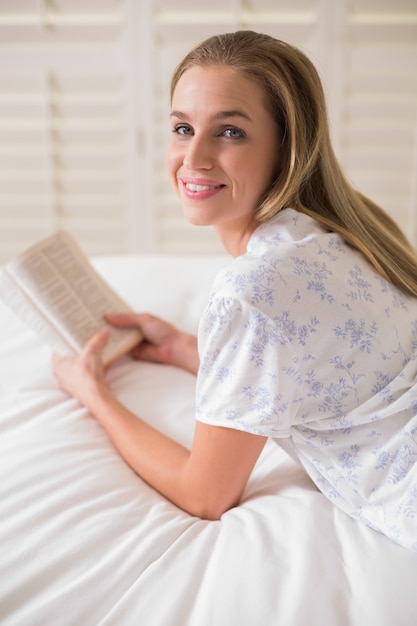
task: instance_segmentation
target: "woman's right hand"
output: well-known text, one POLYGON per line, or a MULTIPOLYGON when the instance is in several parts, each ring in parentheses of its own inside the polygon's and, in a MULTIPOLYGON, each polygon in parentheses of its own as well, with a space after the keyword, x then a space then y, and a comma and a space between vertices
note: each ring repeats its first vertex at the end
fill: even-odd
POLYGON ((136 359, 153 362, 177 366, 196 375, 199 365, 199 360, 196 337, 180 330, 168 322, 147 313, 123 313, 121 314, 106 314, 105 318, 108 323, 119 328, 138 328, 145 339, 131 350, 131 355, 136 359))

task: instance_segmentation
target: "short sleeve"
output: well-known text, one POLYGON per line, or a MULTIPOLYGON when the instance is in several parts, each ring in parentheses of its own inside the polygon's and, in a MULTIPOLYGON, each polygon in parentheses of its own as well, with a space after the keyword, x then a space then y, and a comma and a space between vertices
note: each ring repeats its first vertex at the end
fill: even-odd
POLYGON ((297 409, 296 392, 299 381, 299 370, 294 349, 281 326, 257 308, 236 298, 217 297, 211 300, 200 321, 199 336, 200 367, 197 380, 196 401, 196 419, 207 424, 227 427, 275 438, 288 437, 290 427, 297 409))

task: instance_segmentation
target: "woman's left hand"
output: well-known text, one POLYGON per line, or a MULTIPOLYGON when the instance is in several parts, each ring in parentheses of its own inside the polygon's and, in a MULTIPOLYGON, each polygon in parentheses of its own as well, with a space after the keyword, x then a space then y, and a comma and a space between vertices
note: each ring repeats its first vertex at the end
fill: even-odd
POLYGON ((69 357, 56 354, 53 355, 52 370, 55 377, 60 387, 65 391, 75 397, 85 406, 90 407, 96 396, 109 391, 108 385, 104 378, 105 370, 102 360, 102 351, 108 340, 109 336, 109 329, 104 327, 93 336, 87 343, 84 348, 78 355, 69 357))

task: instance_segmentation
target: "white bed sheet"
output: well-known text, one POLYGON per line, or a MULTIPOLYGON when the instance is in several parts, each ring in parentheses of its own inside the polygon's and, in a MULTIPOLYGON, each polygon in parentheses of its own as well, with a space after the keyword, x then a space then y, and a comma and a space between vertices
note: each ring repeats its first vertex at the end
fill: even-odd
MULTIPOLYGON (((0 306, 0 623, 5 626, 259 626, 394 626, 411 626, 417 622, 417 555, 397 546, 338 511, 315 488, 303 471, 274 444, 269 441, 250 479, 241 504, 214 523, 193 518, 163 499, 126 466, 96 421, 79 404, 58 389, 50 372, 50 351, 4 307, 0 306)), ((225 257, 142 256, 95 259, 95 266, 137 310, 149 310, 189 330, 195 330, 215 273, 228 261, 225 257)), ((174 368, 135 362, 127 357, 112 365, 108 376, 115 391, 130 408, 182 443, 191 444, 194 419, 194 377, 174 368)))

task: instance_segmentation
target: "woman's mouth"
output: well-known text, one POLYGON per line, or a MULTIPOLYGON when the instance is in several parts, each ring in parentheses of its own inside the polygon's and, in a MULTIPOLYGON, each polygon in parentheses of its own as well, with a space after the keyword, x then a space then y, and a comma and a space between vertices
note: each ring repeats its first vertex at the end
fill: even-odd
POLYGON ((203 191, 207 191, 215 189, 218 186, 205 185, 201 184, 185 183, 185 186, 188 190, 193 191, 198 191, 196 192, 203 191))
POLYGON ((184 194, 188 197, 196 199, 205 199, 214 195, 224 188, 226 186, 223 184, 217 184, 209 182, 203 181, 193 182, 182 180, 184 194))

